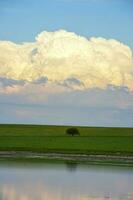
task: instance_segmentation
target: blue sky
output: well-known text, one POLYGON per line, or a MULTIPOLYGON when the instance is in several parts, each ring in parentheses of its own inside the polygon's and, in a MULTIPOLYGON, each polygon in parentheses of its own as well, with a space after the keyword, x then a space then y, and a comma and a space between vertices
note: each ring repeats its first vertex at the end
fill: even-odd
POLYGON ((132 55, 133 45, 133 0, 0 0, 0 114, 0 123, 24 123, 47 124, 64 124, 102 126, 133 126, 133 59, 132 55), (85 39, 93 37, 90 41, 85 39))
POLYGON ((16 0, 0 0, 0 40, 9 40, 17 42, 29 41, 33 41, 36 35, 43 30, 51 31, 59 29, 64 29, 68 31, 72 31, 84 36, 89 37, 95 36, 109 38, 113 38, 118 40, 128 45, 133 49, 133 38, 132 40, 133 32, 133 0, 24 0, 20 1, 16 0))

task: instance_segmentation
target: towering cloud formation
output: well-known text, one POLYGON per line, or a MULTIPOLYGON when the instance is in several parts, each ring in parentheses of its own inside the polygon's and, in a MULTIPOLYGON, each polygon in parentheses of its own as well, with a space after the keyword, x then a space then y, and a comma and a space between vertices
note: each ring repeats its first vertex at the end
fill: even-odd
POLYGON ((41 84, 50 85, 50 84, 65 88, 72 90, 83 90, 93 88, 107 89, 110 84, 113 87, 122 87, 126 88, 130 91, 133 91, 133 62, 132 53, 131 49, 127 46, 113 39, 108 40, 103 38, 92 38, 88 39, 84 37, 79 36, 74 33, 68 32, 64 30, 60 30, 55 32, 48 32, 44 31, 37 36, 35 42, 31 43, 16 44, 12 42, 8 41, 0 41, 0 87, 24 87, 25 85, 34 84, 38 85, 41 84))

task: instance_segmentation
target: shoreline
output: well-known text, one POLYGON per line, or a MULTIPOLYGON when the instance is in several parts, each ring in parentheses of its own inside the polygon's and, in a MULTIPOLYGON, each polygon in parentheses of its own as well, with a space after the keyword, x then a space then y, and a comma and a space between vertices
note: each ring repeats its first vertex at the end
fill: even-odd
POLYGON ((77 154, 71 153, 73 154, 63 153, 44 153, 25 151, 0 151, 0 159, 23 159, 34 159, 39 160, 37 159, 44 160, 51 160, 64 161, 77 162, 81 162, 85 163, 89 162, 90 163, 94 163, 98 164, 103 163, 111 165, 129 165, 133 166, 133 155, 128 156, 124 155, 116 155, 94 154, 77 154))

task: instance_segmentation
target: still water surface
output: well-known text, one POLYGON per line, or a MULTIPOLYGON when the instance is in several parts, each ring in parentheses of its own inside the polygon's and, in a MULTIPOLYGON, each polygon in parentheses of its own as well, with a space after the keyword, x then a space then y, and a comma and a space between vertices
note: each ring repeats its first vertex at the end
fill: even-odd
POLYGON ((133 168, 117 167, 92 166, 87 165, 65 164, 53 164, 55 163, 47 164, 49 163, 41 164, 13 164, 9 163, 3 164, 0 161, 0 200, 133 200, 133 168))

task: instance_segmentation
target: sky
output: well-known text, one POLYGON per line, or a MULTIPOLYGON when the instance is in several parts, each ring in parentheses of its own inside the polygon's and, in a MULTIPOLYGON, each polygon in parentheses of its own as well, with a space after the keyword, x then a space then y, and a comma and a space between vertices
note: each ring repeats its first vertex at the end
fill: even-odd
POLYGON ((22 123, 45 124, 72 125, 97 126, 124 126, 133 127, 133 58, 132 54, 133 50, 133 11, 133 0, 25 0, 21 1, 13 0, 0 0, 0 114, 0 123, 22 123))

